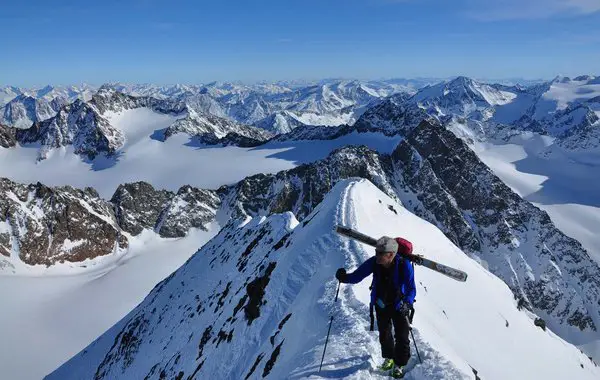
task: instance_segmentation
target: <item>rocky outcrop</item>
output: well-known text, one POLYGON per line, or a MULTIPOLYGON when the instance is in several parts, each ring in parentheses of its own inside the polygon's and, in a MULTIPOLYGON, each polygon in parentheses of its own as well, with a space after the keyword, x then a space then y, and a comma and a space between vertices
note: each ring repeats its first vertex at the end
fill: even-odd
POLYGON ((17 139, 21 144, 34 143, 41 143, 39 159, 45 159, 50 150, 69 145, 73 145, 74 153, 79 154, 91 159, 102 153, 110 155, 116 152, 126 142, 122 131, 114 127, 91 106, 81 100, 77 100, 73 103, 65 106, 58 112, 56 116, 42 122, 35 123, 31 128, 17 131, 17 139))
POLYGON ((50 265, 61 262, 77 262, 111 254, 128 247, 128 242, 115 220, 111 205, 100 198, 95 190, 88 188, 81 190, 68 186, 51 188, 38 183, 34 185, 20 185, 6 179, 0 179, 0 253, 6 256, 17 257, 26 264, 33 265, 39 264, 50 265))
POLYGON ((564 128, 564 125, 575 125, 564 132, 556 144, 567 151, 582 151, 590 149, 596 149, 600 148, 600 118, 597 113, 587 106, 579 106, 565 110, 559 119, 563 124, 558 124, 558 127, 564 128))
POLYGON ((182 237, 186 235, 191 228, 197 228, 205 230, 207 225, 215 220, 216 213, 220 206, 221 202, 215 191, 194 188, 186 185, 180 188, 176 194, 162 211, 157 222, 155 230, 163 237, 182 237))
MULTIPOLYGON (((207 230, 208 225, 214 221, 221 202, 215 191, 184 186, 175 193, 164 190, 157 190, 145 182, 120 185, 110 202, 101 199, 93 188, 75 189, 69 186, 51 188, 39 183, 30 185, 21 185, 6 179, 0 179, 0 255, 13 259, 18 259, 29 265, 43 264, 47 266, 63 262, 73 263, 108 255, 127 248, 128 242, 125 232, 135 236, 145 229, 153 230, 161 236, 170 238, 183 237, 193 228, 207 230)), ((6 260, 6 265, 11 266, 11 262, 6 260)))
POLYGON ((278 111, 271 114, 265 118, 255 123, 255 126, 264 130, 271 131, 278 134, 288 133, 297 128, 306 126, 306 124, 299 120, 297 115, 291 111, 283 110, 285 111, 278 111))
POLYGON ((8 148, 12 147, 16 145, 16 129, 2 125, 0 123, 0 147, 7 148, 8 148))
POLYGON ((128 95, 113 89, 108 86, 103 86, 93 96, 89 104, 95 108, 99 114, 104 114, 109 111, 118 112, 125 110, 146 107, 160 113, 177 115, 186 112, 186 107, 185 103, 176 99, 158 99, 148 96, 141 96, 139 97, 128 95))
POLYGON ((29 128, 33 123, 49 119, 55 115, 63 105, 68 101, 64 98, 58 97, 53 99, 35 98, 29 95, 21 94, 13 99, 0 109, 0 123, 21 129, 29 128))
POLYGON ((378 105, 367 110, 357 121, 353 127, 359 132, 380 132, 388 136, 395 135, 405 135, 415 128, 422 120, 431 117, 425 110, 417 106, 406 105, 407 99, 405 95, 395 95, 385 100, 378 105))
POLYGON ((206 230, 206 225, 214 220, 217 210, 220 205, 220 200, 214 191, 194 188, 190 186, 184 186, 175 193, 165 190, 157 190, 149 184, 144 182, 120 185, 111 199, 114 206, 117 220, 122 229, 134 235, 141 233, 145 229, 151 229, 165 237, 184 237, 191 228, 198 228, 206 230))
POLYGON ((245 136, 239 134, 234 132, 230 132, 222 138, 218 138, 213 134, 208 134, 193 136, 191 140, 191 145, 215 145, 226 146, 249 147, 256 147, 265 144, 268 140, 258 139, 245 136))
POLYGON ((115 213, 118 223, 123 230, 135 235, 141 233, 143 229, 154 229, 159 218, 161 212, 168 204, 174 194, 165 190, 155 190, 153 186, 145 182, 138 182, 120 185, 112 196, 111 201, 114 205, 115 213))
MULTIPOLYGON (((164 140, 177 133, 184 133, 193 136, 204 137, 207 141, 215 141, 225 138, 228 134, 237 135, 253 141, 267 141, 273 134, 261 129, 237 123, 229 120, 206 114, 201 114, 192 110, 188 110, 188 116, 177 120, 164 131, 164 140)), ((231 144, 235 144, 235 140, 230 136, 231 144)))
POLYGON ((247 215, 251 216, 266 215, 288 211, 292 211, 299 220, 303 219, 322 201, 324 196, 339 180, 352 177, 360 177, 368 179, 390 196, 394 196, 394 192, 389 181, 387 173, 391 170, 389 159, 382 159, 377 153, 363 146, 358 147, 354 146, 341 148, 331 153, 326 159, 310 164, 302 165, 293 169, 269 175, 261 174, 249 177, 232 186, 224 186, 219 189, 219 193, 230 211, 232 217, 237 218, 247 215))
MULTIPOLYGON (((600 294, 600 269, 578 242, 566 236, 555 227, 547 214, 521 198, 499 179, 477 157, 463 141, 439 125, 424 123, 393 152, 397 163, 408 169, 403 174, 412 191, 426 204, 435 192, 432 187, 439 186, 438 193, 446 192, 462 217, 443 224, 455 230, 448 236, 466 251, 474 254, 486 262, 492 272, 504 280, 513 290, 517 298, 523 297, 533 310, 551 316, 551 326, 563 325, 571 326, 581 331, 596 331, 600 312, 597 307, 600 294)), ((438 224, 446 213, 445 208, 426 207, 435 214, 438 224)))
POLYGON ((419 125, 422 120, 428 119, 434 122, 438 119, 431 116, 424 110, 418 107, 412 107, 403 105, 408 95, 404 94, 397 94, 382 101, 368 110, 352 125, 341 125, 336 127, 322 126, 299 126, 289 132, 275 136, 272 141, 326 140, 331 140, 354 132, 363 133, 367 133, 371 132, 383 134, 387 136, 406 135, 419 125))

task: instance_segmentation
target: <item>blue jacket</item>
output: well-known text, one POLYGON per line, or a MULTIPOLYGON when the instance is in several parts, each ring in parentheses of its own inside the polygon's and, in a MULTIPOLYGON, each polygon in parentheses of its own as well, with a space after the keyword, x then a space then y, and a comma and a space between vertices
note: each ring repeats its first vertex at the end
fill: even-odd
MULTIPOLYGON (((398 254, 394 258, 393 264, 395 267, 393 281, 395 289, 400 291, 402 295, 396 302, 395 308, 398 308, 402 302, 406 302, 412 305, 415 299, 416 293, 416 288, 414 278, 414 271, 412 263, 407 259, 398 254), (400 271, 404 275, 400 279, 400 271)), ((347 274, 344 282, 348 283, 355 284, 361 281, 369 275, 373 273, 373 282, 371 292, 371 303, 375 304, 377 298, 376 291, 378 283, 378 277, 377 272, 374 273, 376 262, 376 258, 373 256, 360 265, 355 271, 347 274)))

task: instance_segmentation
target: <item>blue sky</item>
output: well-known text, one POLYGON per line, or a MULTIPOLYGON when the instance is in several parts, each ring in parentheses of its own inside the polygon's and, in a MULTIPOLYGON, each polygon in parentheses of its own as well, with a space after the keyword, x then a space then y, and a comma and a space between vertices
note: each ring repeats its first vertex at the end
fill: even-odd
POLYGON ((444 77, 462 75, 484 78, 550 78, 556 75, 600 74, 600 0, 307 0, 185 1, 181 0, 27 1, 0 0, 0 24, 3 31, 0 46, 0 84, 24 85, 63 84, 84 82, 98 84, 109 81, 168 83, 201 83, 216 80, 266 81, 333 77, 378 78, 401 77, 444 77))

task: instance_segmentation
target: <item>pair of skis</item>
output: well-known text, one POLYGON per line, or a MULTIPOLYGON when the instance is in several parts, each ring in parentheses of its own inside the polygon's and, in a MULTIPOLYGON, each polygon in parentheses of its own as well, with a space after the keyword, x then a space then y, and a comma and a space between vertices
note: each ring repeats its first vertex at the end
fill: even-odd
MULTIPOLYGON (((402 254, 402 256, 415 264, 423 266, 449 277, 455 280, 463 282, 467 281, 467 273, 462 271, 436 262, 423 257, 423 256, 411 254, 402 254)), ((337 225, 334 230, 340 234, 356 240, 374 247, 376 246, 376 239, 345 226, 337 225)))

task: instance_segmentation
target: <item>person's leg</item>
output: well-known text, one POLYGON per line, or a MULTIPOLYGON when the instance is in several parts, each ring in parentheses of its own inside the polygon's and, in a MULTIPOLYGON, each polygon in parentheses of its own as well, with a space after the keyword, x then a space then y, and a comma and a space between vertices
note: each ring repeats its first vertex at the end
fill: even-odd
POLYGON ((401 367, 406 365, 411 355, 410 348, 410 342, 409 338, 410 330, 410 326, 408 321, 406 317, 397 312, 394 312, 393 317, 394 332, 395 338, 395 342, 394 361, 396 365, 401 367))
POLYGON ((386 359, 394 359, 394 341, 392 333, 392 317, 386 309, 382 309, 378 307, 375 307, 377 325, 379 333, 379 340, 381 345, 382 357, 386 359))

